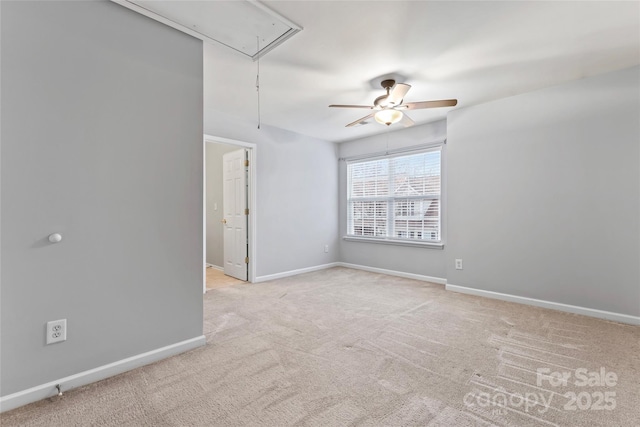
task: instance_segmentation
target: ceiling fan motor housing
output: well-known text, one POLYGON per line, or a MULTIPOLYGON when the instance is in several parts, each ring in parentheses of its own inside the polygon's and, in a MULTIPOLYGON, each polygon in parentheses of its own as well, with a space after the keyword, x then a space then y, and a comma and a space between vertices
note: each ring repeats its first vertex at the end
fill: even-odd
POLYGON ((395 85, 395 80, 391 79, 386 79, 381 82, 381 86, 385 89, 387 93, 384 95, 377 97, 374 101, 374 106, 377 107, 382 108, 386 108, 388 105, 388 103, 384 102, 389 96, 391 88, 395 85))

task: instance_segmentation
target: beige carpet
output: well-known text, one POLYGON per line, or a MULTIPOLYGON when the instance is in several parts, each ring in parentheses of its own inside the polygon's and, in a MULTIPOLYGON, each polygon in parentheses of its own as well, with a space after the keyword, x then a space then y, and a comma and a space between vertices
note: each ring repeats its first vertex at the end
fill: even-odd
POLYGON ((448 292, 442 286, 342 268, 337 268, 259 284, 234 286, 209 291, 205 297, 205 332, 209 343, 205 347, 66 393, 63 397, 42 401, 1 415, 1 426, 450 426, 640 426, 640 327, 448 292), (603 368, 607 385, 594 384, 603 368), (568 376, 566 385, 554 381, 564 373, 568 376), (582 385, 582 377, 591 378, 594 383, 582 385))
POLYGON ((206 270, 206 286, 207 290, 216 289, 235 285, 240 284, 246 284, 247 282, 225 275, 224 272, 211 267, 207 267, 206 270))

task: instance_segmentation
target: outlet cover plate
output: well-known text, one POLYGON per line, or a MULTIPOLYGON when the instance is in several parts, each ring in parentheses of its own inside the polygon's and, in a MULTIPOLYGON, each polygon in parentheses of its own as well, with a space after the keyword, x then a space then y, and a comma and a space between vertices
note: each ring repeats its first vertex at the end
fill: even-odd
POLYGON ((51 321, 47 322, 46 329, 46 345, 51 344, 67 340, 66 334, 67 328, 67 323, 66 319, 61 319, 59 320, 51 321))

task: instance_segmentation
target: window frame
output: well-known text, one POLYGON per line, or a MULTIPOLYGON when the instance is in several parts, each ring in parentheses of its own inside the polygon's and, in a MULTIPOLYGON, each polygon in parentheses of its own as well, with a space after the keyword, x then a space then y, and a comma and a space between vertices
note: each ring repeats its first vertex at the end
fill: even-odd
POLYGON ((445 141, 381 153, 342 159, 346 161, 346 209, 345 213, 346 225, 346 233, 343 237, 344 241, 361 242, 407 246, 413 246, 440 249, 444 248, 445 240, 445 180, 445 141), (396 203, 409 201, 413 198, 420 200, 430 199, 439 200, 439 224, 440 240, 425 240, 412 238, 390 237, 391 231, 387 226, 386 236, 363 236, 349 233, 353 226, 350 216, 350 208, 352 200, 351 193, 352 189, 349 165, 353 164, 373 161, 381 159, 388 159, 433 151, 440 151, 440 191, 439 196, 430 195, 410 196, 397 196, 371 197, 371 199, 384 200, 387 205, 387 222, 395 220, 396 203))

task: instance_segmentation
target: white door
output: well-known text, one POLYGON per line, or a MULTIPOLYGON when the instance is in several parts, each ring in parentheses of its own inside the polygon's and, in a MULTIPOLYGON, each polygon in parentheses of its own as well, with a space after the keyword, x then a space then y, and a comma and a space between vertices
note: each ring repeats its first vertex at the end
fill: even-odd
POLYGON ((223 155, 223 209, 224 215, 223 219, 224 233, 224 274, 247 281, 248 264, 247 235, 248 214, 247 207, 247 167, 245 162, 247 158, 247 149, 241 149, 223 155))

